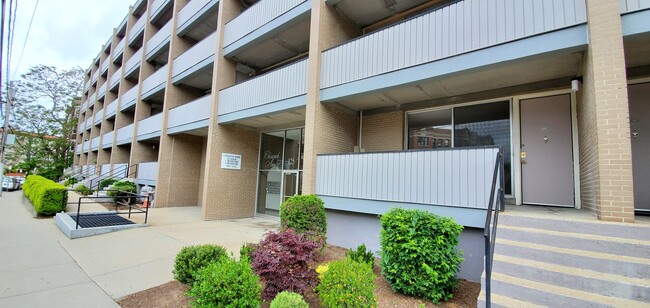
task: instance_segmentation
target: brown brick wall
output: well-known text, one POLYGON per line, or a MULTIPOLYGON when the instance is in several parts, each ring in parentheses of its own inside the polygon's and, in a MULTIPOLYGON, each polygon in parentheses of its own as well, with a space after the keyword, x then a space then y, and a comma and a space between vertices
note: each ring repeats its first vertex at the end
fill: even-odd
POLYGON ((392 112, 363 116, 361 147, 367 152, 378 151, 403 150, 404 140, 404 111, 397 111, 392 112))
POLYGON ((199 195, 200 177, 196 175, 200 174, 203 138, 194 136, 184 135, 162 137, 161 148, 164 144, 165 150, 161 152, 158 168, 158 176, 156 190, 156 207, 162 207, 193 206, 197 206, 199 202, 199 195))

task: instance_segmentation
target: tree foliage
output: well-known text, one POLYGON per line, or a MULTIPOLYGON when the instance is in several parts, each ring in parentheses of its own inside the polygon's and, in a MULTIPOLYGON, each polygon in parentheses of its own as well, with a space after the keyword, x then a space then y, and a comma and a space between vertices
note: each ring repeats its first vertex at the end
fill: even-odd
POLYGON ((78 120, 74 113, 76 105, 75 100, 80 98, 82 93, 83 71, 79 66, 68 70, 59 70, 54 66, 38 65, 31 68, 17 80, 13 81, 12 115, 10 132, 16 134, 16 142, 12 151, 7 153, 7 161, 15 163, 11 169, 22 169, 31 173, 37 173, 47 178, 55 180, 61 176, 64 169, 72 165, 73 157, 74 133, 76 129, 78 120))

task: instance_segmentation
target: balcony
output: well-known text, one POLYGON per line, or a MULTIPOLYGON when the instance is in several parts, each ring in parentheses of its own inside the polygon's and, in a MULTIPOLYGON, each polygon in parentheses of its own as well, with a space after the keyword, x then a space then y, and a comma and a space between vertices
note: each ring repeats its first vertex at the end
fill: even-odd
POLYGON ((111 148, 113 144, 114 135, 115 135, 114 131, 112 131, 107 133, 102 136, 102 149, 111 148))
POLYGON ((624 13, 629 13, 638 11, 650 8, 650 2, 641 0, 620 0, 620 3, 621 13, 626 14, 624 13))
POLYGON ((87 100, 83 102, 81 106, 81 111, 82 113, 85 112, 88 107, 88 100, 87 100))
POLYGON ((139 185, 146 185, 155 186, 156 184, 158 173, 158 162, 147 162, 138 164, 137 171, 137 181, 139 185))
MULTIPOLYGON (((303 60, 290 65, 220 91, 218 112, 219 118, 219 123, 228 123, 258 116, 263 116, 268 114, 300 108, 306 106, 306 88, 307 60, 303 60)), ((304 118, 297 120, 304 120, 304 118)))
POLYGON ((114 53, 113 58, 114 64, 121 65, 121 62, 117 62, 122 58, 125 48, 125 39, 122 39, 116 46, 114 50, 114 53))
POLYGON ((91 84, 89 83, 92 81, 88 80, 87 80, 84 85, 84 93, 87 93, 89 89, 91 84))
POLYGON ((97 151, 99 149, 100 141, 100 137, 96 137, 92 139, 90 145, 92 151, 97 151))
POLYGON ((99 74, 100 73, 98 69, 97 71, 94 71, 96 72, 92 74, 92 76, 91 80, 93 85, 95 85, 96 84, 98 80, 99 74))
POLYGON ((75 154, 79 155, 80 153, 81 155, 82 151, 83 144, 78 144, 77 143, 76 148, 75 154))
POLYGON ((117 112, 117 107, 119 98, 117 99, 116 99, 107 105, 105 112, 105 118, 108 119, 115 117, 117 112))
MULTIPOLYGON (((224 54, 229 55, 246 45, 265 36, 272 32, 296 23, 307 16, 311 9, 311 2, 304 0, 263 0, 258 2, 225 25, 224 38, 224 54)), ((307 25, 306 31, 310 31, 307 25)))
POLYGON ((179 36, 185 35, 188 31, 199 23, 207 16, 217 11, 218 7, 219 0, 192 0, 183 7, 178 14, 177 28, 177 32, 179 36))
POLYGON ((129 31, 128 39, 128 43, 130 47, 131 47, 135 46, 138 41, 138 40, 142 39, 144 32, 145 25, 146 19, 146 14, 145 12, 138 20, 129 31))
POLYGON ((97 98, 100 100, 104 99, 106 92, 106 82, 103 83, 103 84, 98 87, 98 94, 97 98))
MULTIPOLYGON (((141 48, 133 54, 126 63, 124 67, 124 75, 127 77, 131 77, 131 76, 135 71, 135 70, 140 68, 142 57, 143 52, 143 48, 141 48)), ((132 76, 137 80, 138 76, 132 76)))
POLYGON ((170 109, 168 117, 167 130, 167 134, 174 134, 183 132, 200 130, 208 127, 210 115, 210 106, 212 95, 208 94, 189 103, 170 109))
MULTIPOLYGON (((176 84, 180 83, 189 77, 214 63, 214 57, 216 46, 216 31, 195 45, 190 49, 175 59, 174 58, 173 67, 172 82, 176 84)), ((209 83, 211 83, 211 77, 209 83)))
POLYGON ((485 221, 485 215, 489 199, 496 156, 499 148, 483 148, 407 151, 318 155, 317 164, 316 194, 322 198, 329 209, 375 214, 382 214, 394 207, 412 208, 430 211, 443 216, 451 216, 459 223, 465 226, 483 228, 485 221))
POLYGON ((97 92, 96 92, 90 96, 88 102, 87 108, 88 106, 88 108, 93 107, 97 99, 97 92))
POLYGON ((85 129, 85 121, 80 121, 80 123, 78 123, 78 128, 77 132, 78 134, 82 134, 85 129))
POLYGON ((142 90, 141 97, 143 101, 150 98, 154 95, 164 90, 165 88, 168 75, 168 65, 164 65, 164 66, 160 68, 150 76, 142 82, 142 90))
POLYGON ((121 96, 120 109, 120 111, 124 111, 130 109, 135 106, 137 100, 138 90, 138 86, 136 85, 129 90, 121 96))
POLYGON ((110 60, 106 59, 102 62, 100 70, 101 74, 101 75, 105 75, 106 71, 107 72, 109 65, 110 60))
POLYGON ((94 116, 94 120, 93 124, 96 126, 100 126, 103 120, 103 110, 98 110, 96 114, 94 116))
POLYGON ((93 117, 94 119, 93 115, 89 115, 85 122, 85 124, 86 130, 90 130, 92 127, 94 122, 93 121, 93 117))
POLYGON ((170 0, 156 0, 151 4, 151 8, 150 19, 152 23, 156 22, 157 20, 161 18, 166 11, 172 6, 173 2, 170 0))
MULTIPOLYGON (((501 0, 466 0, 451 4, 362 37, 323 52, 321 66, 321 101, 339 101, 343 98, 360 94, 419 83, 424 90, 413 89, 412 94, 419 96, 413 101, 430 99, 436 95, 427 95, 435 91, 435 81, 453 74, 498 63, 511 65, 517 59, 543 55, 554 51, 563 50, 568 60, 569 53, 584 50, 587 43, 585 27, 573 27, 586 23, 585 0, 571 0, 561 1, 561 5, 553 5, 554 1, 527 1, 506 5, 501 0), (424 84, 420 81, 426 81, 432 84, 424 84)), ((548 75, 547 80, 559 77, 548 75)), ((520 82, 534 82, 538 80, 524 80, 520 82)), ((527 71, 536 70, 529 66, 527 71)), ((477 92, 485 89, 471 89, 477 92)), ((360 108, 345 105, 354 109, 360 108)), ((405 103, 398 99, 397 103, 405 103)))
POLYGON ((83 154, 84 153, 88 153, 90 148, 90 141, 84 141, 82 149, 83 154))
POLYGON ((110 76, 109 85, 110 90, 114 91, 120 83, 122 76, 123 68, 121 68, 116 71, 110 76))
POLYGON ((117 130, 116 143, 118 145, 128 144, 132 143, 134 127, 134 123, 124 127, 117 130))
POLYGON ((155 138, 160 137, 162 126, 162 112, 157 114, 149 117, 145 119, 138 122, 137 139, 139 141, 151 139, 155 138))
POLYGON ((147 61, 150 61, 160 55, 164 50, 168 48, 170 42, 171 34, 172 22, 170 21, 161 28, 158 31, 146 44, 146 49, 147 51, 145 56, 147 61))

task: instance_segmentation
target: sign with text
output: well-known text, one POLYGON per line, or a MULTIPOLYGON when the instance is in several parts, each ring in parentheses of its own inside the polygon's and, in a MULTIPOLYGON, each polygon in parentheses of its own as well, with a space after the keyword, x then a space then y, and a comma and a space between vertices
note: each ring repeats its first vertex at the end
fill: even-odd
POLYGON ((222 169, 231 169, 240 170, 241 168, 241 155, 225 153, 222 153, 221 166, 222 169))

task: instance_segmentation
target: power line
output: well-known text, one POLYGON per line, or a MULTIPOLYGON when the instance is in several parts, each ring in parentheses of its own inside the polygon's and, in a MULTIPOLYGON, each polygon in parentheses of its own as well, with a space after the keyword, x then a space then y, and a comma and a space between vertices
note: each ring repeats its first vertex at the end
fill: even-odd
POLYGON ((36 1, 32 14, 29 24, 25 39, 17 65, 15 70, 14 71, 14 75, 16 74, 20 66, 26 46, 34 18, 39 2, 39 0, 36 0, 36 1))

